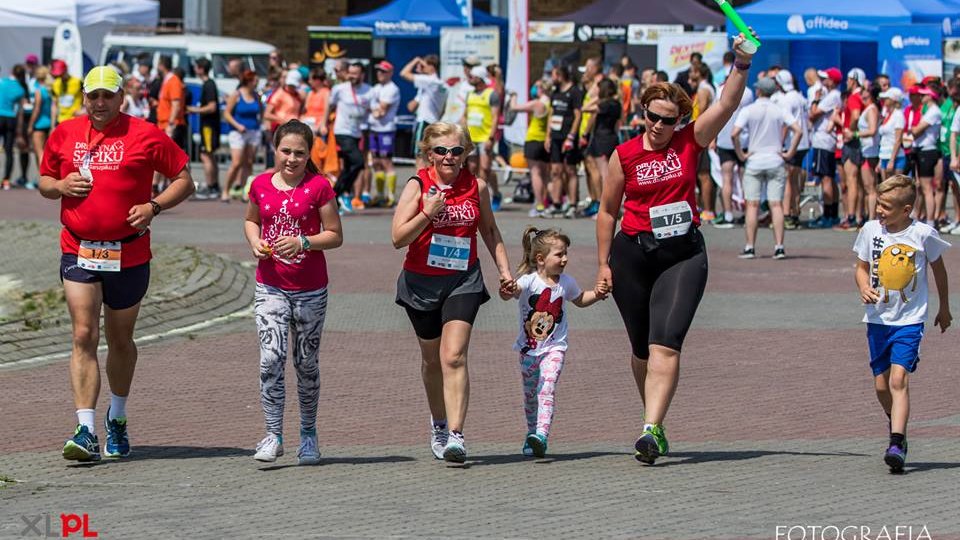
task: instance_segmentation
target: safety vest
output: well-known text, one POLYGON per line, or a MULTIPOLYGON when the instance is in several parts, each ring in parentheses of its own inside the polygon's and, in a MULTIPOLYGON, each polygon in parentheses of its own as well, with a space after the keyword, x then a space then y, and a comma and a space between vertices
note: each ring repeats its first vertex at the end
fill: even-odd
POLYGON ((468 95, 466 109, 467 124, 471 140, 475 143, 484 143, 490 140, 494 130, 492 110, 490 106, 490 100, 491 94, 495 91, 491 88, 487 88, 479 94, 472 90, 468 95))

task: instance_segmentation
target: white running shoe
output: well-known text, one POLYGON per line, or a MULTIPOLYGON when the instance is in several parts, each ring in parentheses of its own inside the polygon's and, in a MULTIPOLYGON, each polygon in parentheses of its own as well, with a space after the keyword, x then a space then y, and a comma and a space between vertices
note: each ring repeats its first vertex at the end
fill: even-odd
POLYGON ((951 234, 955 230, 960 227, 960 222, 950 222, 939 228, 939 232, 942 234, 951 234))
POLYGON ((317 437, 315 434, 311 435, 303 435, 302 433, 300 445, 298 451, 298 465, 302 466, 319 464, 321 455, 318 448, 317 437))
POLYGON ((448 431, 444 428, 439 428, 431 423, 431 450, 436 459, 440 460, 444 458, 444 451, 448 442, 448 431))
POLYGON ((457 463, 464 463, 466 460, 466 455, 465 442, 462 434, 459 434, 451 432, 449 435, 447 444, 443 451, 443 458, 445 461, 457 463))
POLYGON ((269 432, 260 442, 256 448, 257 451, 254 457, 255 460, 263 462, 274 462, 279 457, 283 455, 282 439, 278 436, 269 432))

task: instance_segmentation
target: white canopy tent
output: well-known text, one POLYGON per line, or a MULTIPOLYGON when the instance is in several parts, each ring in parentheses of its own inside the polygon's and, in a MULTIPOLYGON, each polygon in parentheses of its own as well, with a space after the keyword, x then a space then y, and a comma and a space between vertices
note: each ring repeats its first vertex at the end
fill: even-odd
POLYGON ((26 0, 22 2, 0 2, 0 68, 5 76, 14 64, 23 62, 27 54, 42 56, 44 38, 53 38, 56 27, 62 22, 73 22, 79 29, 85 55, 94 62, 98 61, 103 38, 115 26, 138 26, 152 29, 157 26, 160 3, 156 0, 26 0))

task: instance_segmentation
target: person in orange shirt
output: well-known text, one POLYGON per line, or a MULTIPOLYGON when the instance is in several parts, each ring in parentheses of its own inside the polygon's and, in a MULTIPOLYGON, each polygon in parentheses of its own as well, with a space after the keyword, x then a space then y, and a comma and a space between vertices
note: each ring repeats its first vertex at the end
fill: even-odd
POLYGON ((186 113, 186 90, 183 81, 173 72, 171 56, 161 56, 158 65, 158 72, 163 82, 161 87, 157 109, 157 121, 158 127, 171 137, 180 148, 186 150, 187 132, 186 113))
POLYGON ((291 70, 287 72, 283 86, 275 91, 269 98, 265 109, 264 120, 270 123, 271 132, 275 132, 280 126, 291 120, 300 118, 303 107, 304 100, 300 92, 300 87, 302 83, 302 77, 299 71, 291 70))
POLYGON ((319 136, 321 124, 327 125, 328 131, 332 126, 328 118, 324 118, 324 114, 330 94, 330 87, 326 72, 321 68, 316 68, 311 71, 309 82, 310 89, 305 99, 305 107, 302 121, 311 127, 317 137, 314 141, 319 141, 319 147, 314 150, 319 153, 314 158, 319 169, 323 172, 334 177, 339 174, 339 159, 336 154, 336 144, 331 135, 327 141, 319 136))

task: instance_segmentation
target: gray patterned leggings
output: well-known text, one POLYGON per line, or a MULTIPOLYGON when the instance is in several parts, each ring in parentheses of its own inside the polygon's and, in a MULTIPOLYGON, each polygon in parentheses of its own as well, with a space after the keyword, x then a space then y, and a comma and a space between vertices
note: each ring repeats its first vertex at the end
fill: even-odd
POLYGON ((265 418, 267 432, 282 436, 285 393, 284 373, 289 339, 292 334, 293 348, 293 362, 297 373, 301 431, 315 432, 320 385, 318 354, 327 303, 327 289, 308 291, 288 291, 258 283, 255 292, 255 314, 260 343, 260 378, 261 400, 265 418))

